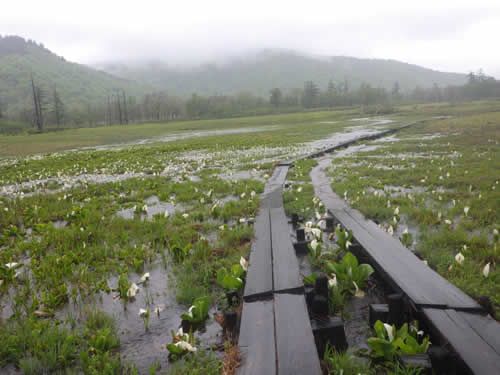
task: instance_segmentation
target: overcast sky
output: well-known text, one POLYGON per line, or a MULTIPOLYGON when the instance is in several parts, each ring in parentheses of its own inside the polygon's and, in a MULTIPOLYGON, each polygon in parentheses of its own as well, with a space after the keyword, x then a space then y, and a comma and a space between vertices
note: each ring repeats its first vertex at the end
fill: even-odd
POLYGON ((174 64, 203 62, 234 55, 261 48, 287 48, 320 55, 344 55, 360 57, 394 59, 445 71, 466 72, 483 68, 486 73, 500 78, 500 0, 477 1, 419 0, 409 1, 309 0, 244 0, 135 0, 88 0, 84 1, 68 0, 3 0, 0 15, 0 35, 15 34, 41 42, 54 52, 72 61, 89 64, 127 59, 163 59, 174 64))

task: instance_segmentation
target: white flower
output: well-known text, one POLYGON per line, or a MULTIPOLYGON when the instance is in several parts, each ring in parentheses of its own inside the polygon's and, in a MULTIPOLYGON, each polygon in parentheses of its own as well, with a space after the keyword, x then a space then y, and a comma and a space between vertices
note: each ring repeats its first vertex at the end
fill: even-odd
POLYGON ((347 239, 345 246, 346 244, 346 249, 349 249, 350 246, 352 246, 352 243, 348 240, 347 239))
POLYGON ((244 198, 246 195, 246 193, 244 192, 239 196, 242 198, 244 198))
POLYGON ((240 218, 239 221, 241 223, 245 223, 246 221, 246 219, 244 218, 240 218))
POLYGON ((137 208, 135 204, 132 208, 132 212, 133 210, 135 212, 137 208))
POLYGON ((394 230, 392 226, 393 225, 390 225, 387 231, 389 235, 390 233, 391 237, 394 233, 394 230))
POLYGON ((333 276, 333 278, 329 279, 328 282, 329 288, 332 288, 337 287, 337 281, 336 274, 332 274, 333 276))
POLYGON ((462 264, 465 258, 461 252, 460 251, 457 255, 456 253, 455 259, 458 264, 462 264))
POLYGON ((192 345, 185 341, 180 341, 175 344, 175 345, 183 349, 183 350, 191 352, 195 352, 196 350, 196 348, 192 346, 192 345))
POLYGON ((190 307, 187 314, 189 317, 193 318, 193 315, 192 311, 195 306, 194 305, 190 307))
POLYGON ((464 208, 464 213, 466 217, 470 209, 470 207, 466 206, 464 208))
POLYGON ((394 209, 394 213, 395 215, 399 215, 399 207, 397 207, 394 209))
POLYGON ((482 271, 484 277, 487 278, 489 274, 490 268, 490 262, 488 262, 485 266, 482 271))
POLYGON ((313 250, 317 250, 316 249, 319 243, 318 242, 316 239, 313 239, 311 242, 311 247, 313 250))
POLYGON ((144 212, 147 212, 148 210, 147 204, 146 206, 145 204, 142 208, 143 213, 144 212))
POLYGON ((495 228, 494 230, 493 228, 493 234, 494 236, 498 236, 499 235, 499 231, 495 228))
POLYGON ((132 284, 128 291, 127 292, 127 297, 135 297, 135 294, 136 296, 138 290, 139 290, 138 286, 134 283, 132 283, 132 284))
POLYGON ((312 228, 311 231, 316 238, 320 239, 321 237, 321 230, 317 228, 312 228))
POLYGON ((169 216, 169 211, 167 210, 165 210, 164 215, 165 218, 168 218, 169 216))
POLYGON ((150 275, 148 271, 147 273, 144 274, 140 279, 141 282, 144 282, 150 279, 150 275))
POLYGON ((250 194, 250 195, 252 199, 256 196, 256 192, 254 191, 253 190, 250 194))
POLYGON ((321 214, 320 216, 319 212, 316 211, 315 214, 317 220, 320 220, 321 218, 321 214))
MULTIPOLYGON (((355 291, 354 296, 357 297, 361 298, 365 296, 365 293, 359 289, 359 288, 356 282, 354 281, 353 280, 353 284, 355 288, 355 291)), ((348 269, 352 272, 351 268, 348 269)))
POLYGON ((447 219, 444 220, 445 224, 450 225, 452 224, 451 220, 447 219))
POLYGON ((18 263, 14 262, 10 263, 5 264, 5 267, 9 268, 9 269, 14 267, 18 265, 18 263))
POLYGON ((165 306, 162 304, 158 305, 154 310, 154 312, 158 315, 160 315, 160 312, 163 311, 165 306))
POLYGON ((180 327, 177 332, 176 335, 176 337, 182 337, 184 335, 182 327, 180 327))
POLYGON ((139 312, 139 316, 141 316, 142 317, 147 315, 148 313, 148 311, 146 309, 140 308, 139 312))
POLYGON ((248 270, 248 262, 244 257, 240 257, 240 264, 242 268, 243 268, 245 272, 248 270))
POLYGON ((391 343, 394 339, 393 330, 393 327, 390 325, 386 323, 384 323, 384 326, 386 330, 389 340, 391 343))
POLYGON ((183 216, 183 218, 186 218, 190 215, 186 213, 185 213, 181 216, 183 216))
POLYGON ((410 233, 408 232, 408 228, 407 226, 403 232, 403 235, 406 234, 410 233))
POLYGON ((302 192, 302 187, 298 187, 300 188, 297 188, 297 192, 299 193, 302 192))

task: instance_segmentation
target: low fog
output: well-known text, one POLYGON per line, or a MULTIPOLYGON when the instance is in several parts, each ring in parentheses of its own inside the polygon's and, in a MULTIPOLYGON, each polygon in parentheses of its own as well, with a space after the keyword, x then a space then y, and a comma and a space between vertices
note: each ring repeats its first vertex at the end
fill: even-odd
POLYGON ((146 0, 140 2, 124 1, 88 1, 77 4, 59 0, 45 2, 29 1, 3 4, 0 16, 0 35, 19 35, 43 43, 47 48, 71 61, 93 65, 116 62, 138 62, 161 60, 172 66, 193 66, 209 62, 221 62, 265 48, 288 49, 311 55, 328 56, 342 55, 355 57, 393 59, 444 71, 466 72, 483 68, 486 73, 500 78, 500 51, 496 48, 500 18, 500 3, 496 1, 419 1, 411 5, 398 1, 353 1, 345 2, 323 1, 294 2, 286 1, 259 1, 247 2, 225 1, 202 1, 162 2, 146 0))

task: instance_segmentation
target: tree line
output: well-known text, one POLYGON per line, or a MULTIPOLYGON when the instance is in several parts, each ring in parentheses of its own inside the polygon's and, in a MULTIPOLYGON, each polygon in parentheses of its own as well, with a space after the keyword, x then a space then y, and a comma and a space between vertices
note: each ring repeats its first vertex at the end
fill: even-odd
MULTIPOLYGON (((185 99, 170 95, 164 91, 156 91, 139 98, 129 95, 122 89, 109 90, 106 100, 94 104, 89 103, 77 109, 69 109, 55 84, 51 89, 43 88, 38 84, 32 73, 30 79, 31 102, 25 106, 16 119, 30 124, 38 131, 43 131, 46 126, 61 127, 97 126, 146 122, 162 122, 183 119, 217 118, 263 114, 351 106, 365 106, 378 108, 382 111, 391 109, 391 105, 447 101, 451 102, 500 97, 500 81, 486 75, 481 71, 469 73, 467 83, 461 86, 440 87, 436 84, 430 88, 416 87, 408 92, 402 92, 397 81, 390 90, 364 83, 353 89, 348 80, 335 81, 330 79, 323 90, 316 82, 306 80, 302 88, 285 91, 280 88, 270 89, 269 97, 264 98, 245 92, 234 95, 221 95, 203 96, 195 93, 189 98, 185 99)), ((6 107, 0 96, 0 118, 5 117, 6 107)))

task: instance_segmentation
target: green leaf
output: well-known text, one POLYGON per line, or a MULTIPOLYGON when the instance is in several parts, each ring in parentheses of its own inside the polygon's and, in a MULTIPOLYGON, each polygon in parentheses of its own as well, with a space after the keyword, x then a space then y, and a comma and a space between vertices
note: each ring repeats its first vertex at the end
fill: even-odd
POLYGON ((231 267, 231 272, 234 277, 239 277, 241 278, 245 273, 245 272, 243 268, 240 264, 236 264, 231 267))
POLYGON ((171 343, 167 345, 167 348, 171 354, 180 355, 181 355, 185 352, 184 351, 181 347, 174 345, 176 344, 171 343))
POLYGON ((314 285, 317 277, 318 275, 317 273, 313 272, 311 275, 304 277, 303 282, 307 285, 314 285))
POLYGON ((342 263, 347 264, 345 265, 352 267, 350 268, 355 269, 358 265, 358 261, 356 257, 350 252, 347 252, 343 259, 342 258, 342 263))

